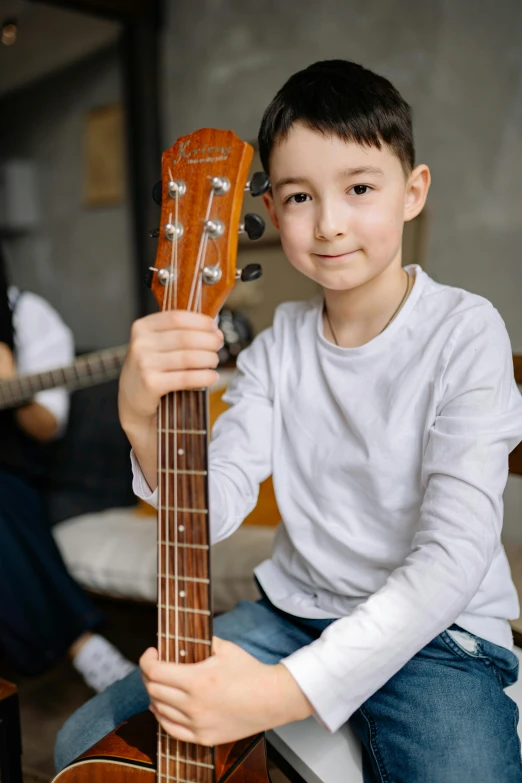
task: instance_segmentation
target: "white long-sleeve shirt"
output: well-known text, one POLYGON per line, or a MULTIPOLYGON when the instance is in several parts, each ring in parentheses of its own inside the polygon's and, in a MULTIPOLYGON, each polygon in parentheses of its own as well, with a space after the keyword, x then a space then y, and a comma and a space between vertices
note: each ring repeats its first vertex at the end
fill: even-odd
MULTIPOLYGON (((211 535, 214 542, 230 536, 256 504, 259 483, 271 474, 281 517, 272 558, 258 566, 256 575, 273 604, 299 617, 339 617, 318 639, 282 661, 313 705, 317 716, 332 732, 433 638, 453 623, 492 642, 512 648, 509 620, 519 616, 518 600, 500 538, 509 453, 522 438, 522 398, 515 384, 510 343, 502 318, 487 300, 465 291, 436 283, 416 265, 407 268, 416 280, 403 309, 383 333, 361 347, 343 348, 326 341, 322 327, 322 298, 279 306, 272 327, 260 334, 238 358, 238 374, 224 398, 231 406, 215 424, 209 457, 211 535)), ((134 459, 134 489, 140 497, 157 505, 156 492, 152 495, 134 459)))
MULTIPOLYGON (((8 290, 9 301, 14 309, 13 314, 14 337, 17 371, 21 374, 42 372, 71 364, 74 360, 74 342, 71 330, 63 321, 55 309, 44 299, 36 294, 26 291, 19 292, 15 286, 10 286, 8 290)), ((51 412, 57 420, 57 435, 64 430, 67 422, 69 409, 69 394, 64 388, 55 388, 36 393, 33 399, 51 412)))

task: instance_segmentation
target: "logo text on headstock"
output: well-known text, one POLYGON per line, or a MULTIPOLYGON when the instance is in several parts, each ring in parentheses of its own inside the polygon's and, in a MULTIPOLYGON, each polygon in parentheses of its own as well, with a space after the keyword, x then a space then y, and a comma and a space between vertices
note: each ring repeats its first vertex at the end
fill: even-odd
POLYGON ((178 163, 184 158, 188 164, 206 163, 223 160, 227 160, 231 151, 231 147, 224 147, 208 145, 204 145, 189 151, 190 139, 179 143, 178 154, 177 158, 173 162, 175 166, 178 163))

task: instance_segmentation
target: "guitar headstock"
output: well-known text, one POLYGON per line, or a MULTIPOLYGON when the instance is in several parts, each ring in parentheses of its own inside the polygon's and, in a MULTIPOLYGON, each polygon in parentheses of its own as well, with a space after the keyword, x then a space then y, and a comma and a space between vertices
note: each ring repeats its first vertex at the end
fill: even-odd
MULTIPOLYGON (((198 311, 215 318, 236 282, 236 260, 241 208, 249 170, 253 155, 253 148, 230 131, 205 128, 178 139, 174 145, 162 154, 162 180, 156 187, 155 197, 161 204, 161 216, 155 265, 151 270, 151 287, 161 310, 182 309, 198 311)), ((265 191, 270 186, 267 178, 265 191)))

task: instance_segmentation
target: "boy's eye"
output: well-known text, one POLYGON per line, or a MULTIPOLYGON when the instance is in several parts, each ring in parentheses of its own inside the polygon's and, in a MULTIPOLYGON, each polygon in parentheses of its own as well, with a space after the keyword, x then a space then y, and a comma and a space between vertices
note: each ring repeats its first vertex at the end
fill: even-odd
POLYGON ((299 193, 291 196, 287 199, 286 203, 296 203, 298 204, 303 203, 308 199, 310 198, 308 194, 303 193, 299 193))
POLYGON ((364 195, 373 189, 369 186, 365 185, 357 185, 353 187, 352 187, 349 192, 350 192, 354 191, 355 195, 364 195))

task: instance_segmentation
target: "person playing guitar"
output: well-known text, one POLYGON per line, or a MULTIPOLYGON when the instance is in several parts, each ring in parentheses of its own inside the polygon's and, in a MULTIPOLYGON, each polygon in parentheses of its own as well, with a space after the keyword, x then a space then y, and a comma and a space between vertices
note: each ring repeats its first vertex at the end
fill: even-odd
MULTIPOLYGON (((0 409, 0 649, 16 669, 26 674, 40 674, 67 653, 88 685, 98 693, 136 668, 108 640, 93 631, 102 622, 103 617, 68 572, 50 531, 41 497, 49 456, 48 445, 63 432, 66 426, 69 404, 68 393, 62 388, 48 388, 17 407, 0 409)), ((18 377, 19 373, 37 373, 71 363, 74 353, 72 333, 49 303, 35 294, 8 285, 4 259, 0 251, 0 385, 18 377)))

